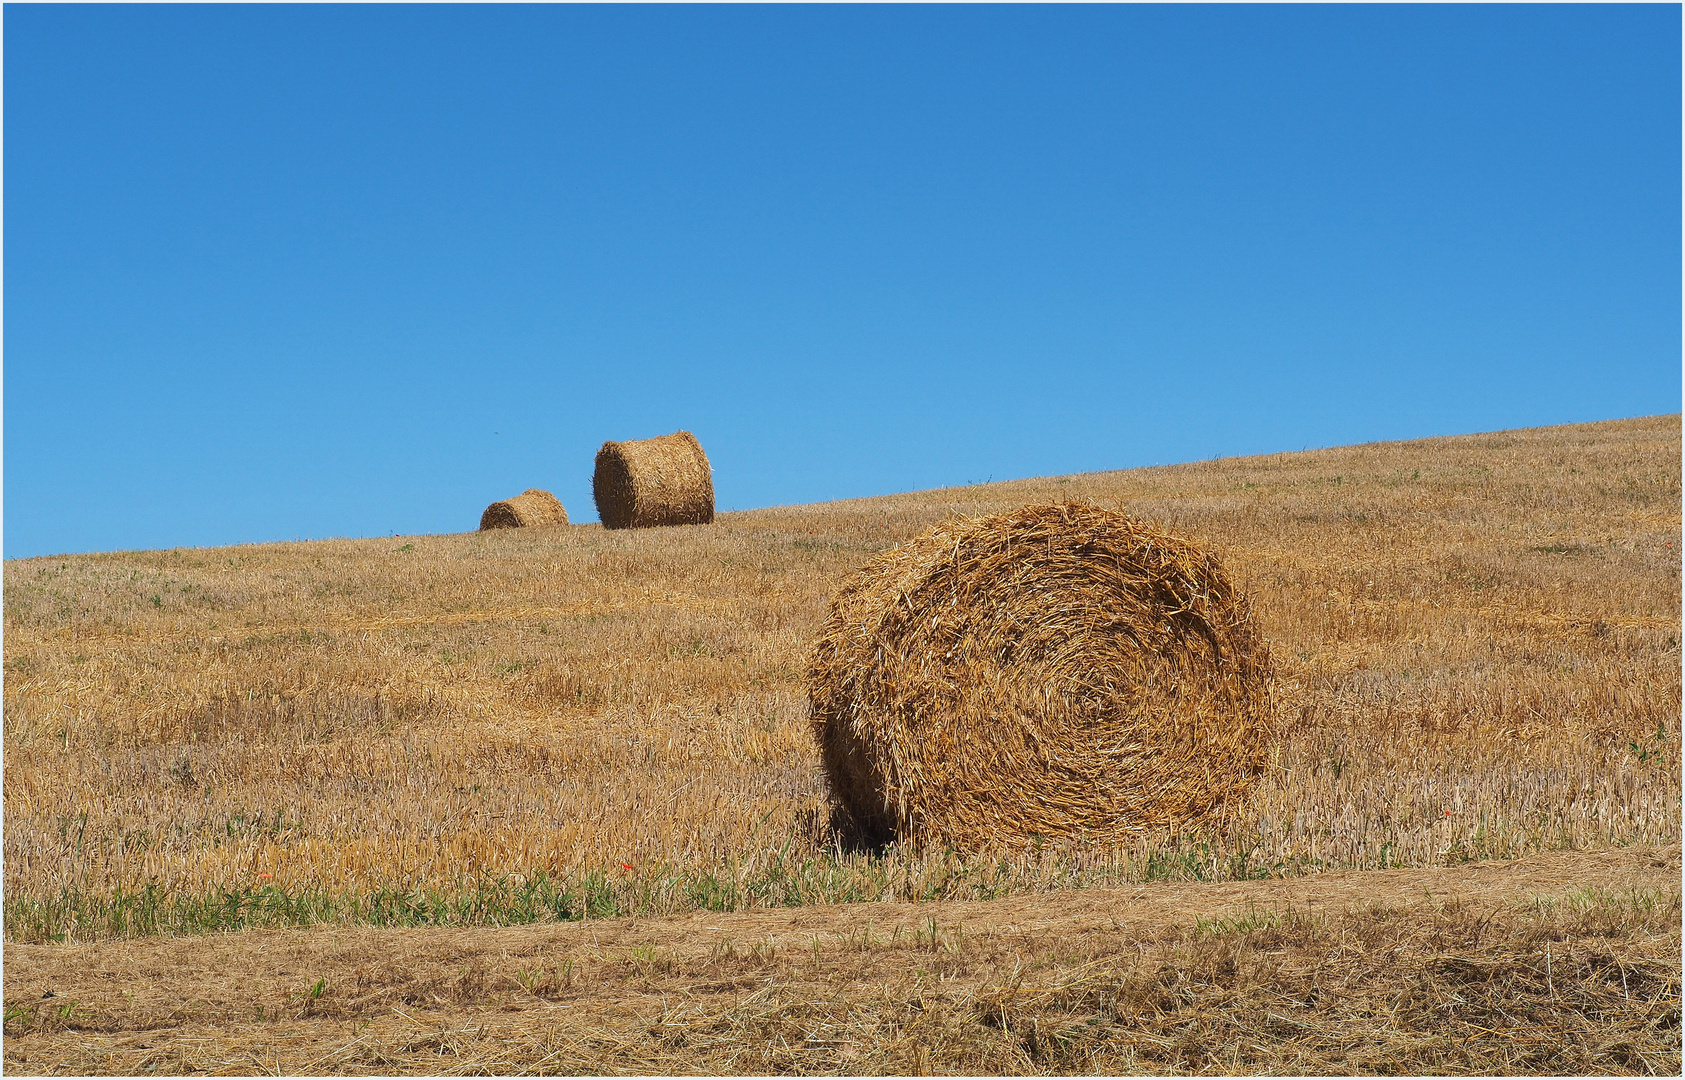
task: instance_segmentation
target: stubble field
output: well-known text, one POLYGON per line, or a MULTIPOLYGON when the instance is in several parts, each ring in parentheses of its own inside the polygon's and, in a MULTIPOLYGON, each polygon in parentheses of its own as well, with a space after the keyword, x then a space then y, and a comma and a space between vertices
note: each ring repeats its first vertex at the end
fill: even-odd
MULTIPOLYGON (((1680 836, 1680 421, 1673 416, 1055 478, 724 515, 713 526, 624 532, 594 526, 18 560, 5 565, 5 916, 8 1018, 13 1017, 12 957, 21 947, 248 928, 477 926, 875 901, 970 901, 1145 882, 1256 880, 1347 870, 1426 868, 1608 848, 1668 849, 1680 836), (940 851, 854 850, 832 827, 802 695, 808 643, 838 582, 872 555, 943 518, 1063 499, 1094 499, 1211 545, 1251 597, 1276 664, 1280 751, 1253 802, 1200 833, 1153 835, 1108 851, 1064 849, 964 857, 940 851)), ((1678 1061, 1678 889, 1645 902, 1672 912, 1671 953, 1672 1055, 1678 1061)))

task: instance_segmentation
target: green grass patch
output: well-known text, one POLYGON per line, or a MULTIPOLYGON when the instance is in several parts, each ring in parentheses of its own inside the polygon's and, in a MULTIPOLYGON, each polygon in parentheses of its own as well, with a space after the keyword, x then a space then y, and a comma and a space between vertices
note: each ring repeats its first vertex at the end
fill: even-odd
MULTIPOLYGON (((660 916, 700 910, 725 911, 878 901, 992 900, 1016 894, 1144 882, 1213 882, 1280 878, 1351 867, 1301 859, 1286 861, 1261 856, 1261 845, 1237 848, 1200 834, 1097 857, 1076 849, 1044 851, 1014 858, 968 856, 949 851, 917 851, 897 845, 873 851, 828 851, 791 857, 791 842, 703 869, 652 863, 635 868, 623 863, 566 874, 465 878, 445 887, 418 889, 384 887, 362 893, 311 886, 291 889, 273 884, 190 893, 149 885, 135 890, 71 887, 49 896, 8 893, 4 900, 5 939, 18 942, 59 942, 333 925, 390 927, 503 926, 628 916, 660 916)), ((1384 844, 1377 857, 1381 867, 1395 863, 1384 844)))

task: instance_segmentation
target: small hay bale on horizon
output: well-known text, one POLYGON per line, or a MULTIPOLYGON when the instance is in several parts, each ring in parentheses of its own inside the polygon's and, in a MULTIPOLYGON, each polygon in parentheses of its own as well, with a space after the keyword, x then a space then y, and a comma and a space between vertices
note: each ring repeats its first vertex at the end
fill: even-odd
POLYGON ((1061 839, 1104 845, 1207 819, 1244 797, 1266 768, 1271 744, 1271 674, 1267 648, 1243 598, 1208 550, 1091 503, 1030 506, 996 516, 948 521, 877 557, 839 589, 816 641, 807 681, 812 723, 831 791, 866 839, 945 844, 958 850, 1019 849, 1061 839))
POLYGON ((606 441, 596 455, 593 482, 593 498, 604 528, 612 529, 701 524, 711 523, 714 515, 714 495, 710 463, 698 440, 689 431, 680 431, 673 434, 644 440, 606 441))
POLYGON ((490 504, 483 513, 480 523, 480 530, 568 524, 568 517, 562 503, 550 492, 539 489, 528 489, 520 495, 490 504))

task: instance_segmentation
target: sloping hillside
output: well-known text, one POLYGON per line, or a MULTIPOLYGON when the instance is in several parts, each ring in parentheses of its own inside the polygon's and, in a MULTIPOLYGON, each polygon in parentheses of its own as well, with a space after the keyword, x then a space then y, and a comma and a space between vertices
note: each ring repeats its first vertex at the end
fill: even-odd
POLYGON ((998 484, 723 516, 713 526, 611 533, 596 526, 32 559, 5 570, 5 1063, 15 1071, 888 1070, 1678 1071, 1680 751, 1680 418, 1663 417, 998 484), (1054 848, 1002 857, 850 849, 831 828, 802 700, 807 644, 835 584, 868 557, 942 518, 1065 498, 1113 504, 1213 546, 1253 598, 1279 671, 1280 754, 1255 799, 1224 826, 1100 851, 1054 848), (802 915, 791 906, 890 903, 802 915))
POLYGON ((1680 420, 1665 417, 1047 479, 725 515, 715 526, 619 532, 593 526, 36 559, 7 564, 5 578, 5 903, 11 941, 327 921, 447 924, 861 900, 984 898, 1082 883, 1285 875, 1325 869, 1442 865, 1556 849, 1673 841, 1680 833, 1680 420), (1079 497, 1118 506, 1212 545, 1253 596, 1280 673, 1281 754, 1254 805, 1217 833, 1147 838, 1128 851, 1043 851, 1029 858, 961 860, 936 852, 852 853, 832 835, 802 699, 807 644, 835 584, 867 557, 945 516, 1079 497))

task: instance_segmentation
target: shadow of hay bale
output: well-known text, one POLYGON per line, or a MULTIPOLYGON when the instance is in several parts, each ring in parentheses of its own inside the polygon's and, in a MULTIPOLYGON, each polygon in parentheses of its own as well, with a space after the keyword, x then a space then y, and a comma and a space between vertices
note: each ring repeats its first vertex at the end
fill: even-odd
POLYGON ((1113 511, 1086 504, 1060 504, 944 523, 874 560, 838 591, 815 644, 808 682, 811 718, 832 792, 863 840, 895 836, 967 850, 1028 847, 1055 837, 1106 844, 1201 820, 1246 794, 1267 765, 1270 741, 1271 681, 1267 648, 1240 596, 1210 552, 1113 511))
POLYGON ((604 443, 596 455, 593 482, 593 498, 604 528, 614 529, 711 523, 714 515, 714 495, 709 460, 695 436, 686 430, 646 440, 604 443))
POLYGON ((480 524, 480 530, 568 524, 568 518, 562 503, 550 492, 539 489, 528 489, 520 495, 490 504, 483 513, 480 524))

